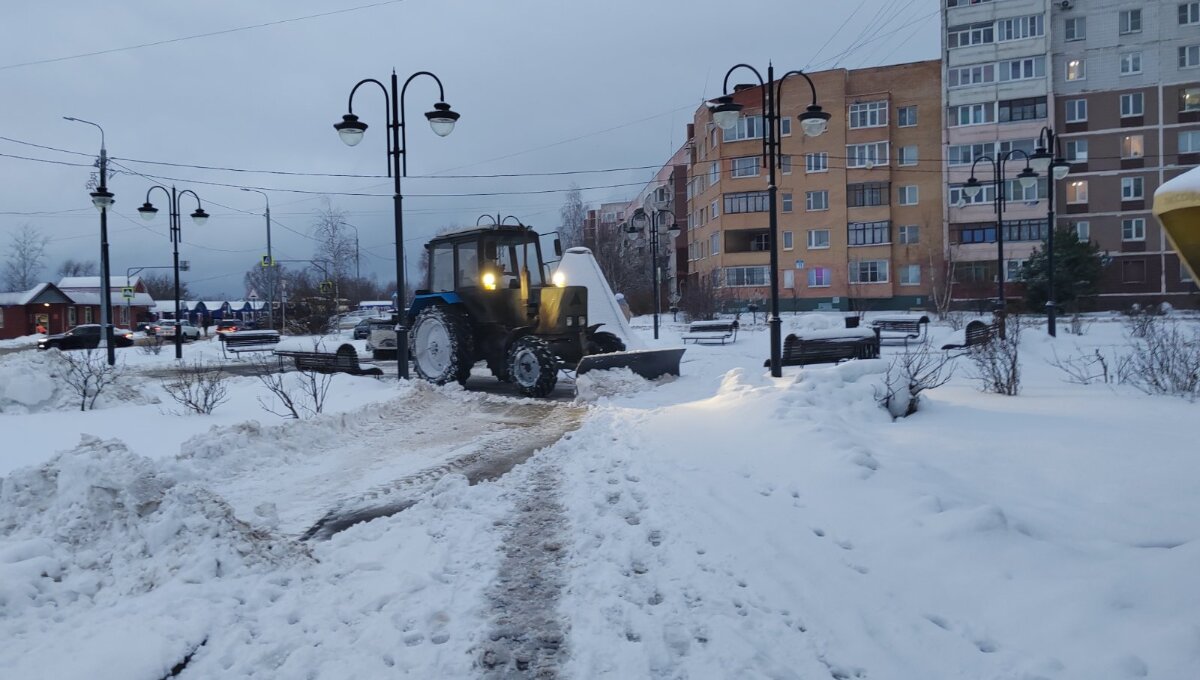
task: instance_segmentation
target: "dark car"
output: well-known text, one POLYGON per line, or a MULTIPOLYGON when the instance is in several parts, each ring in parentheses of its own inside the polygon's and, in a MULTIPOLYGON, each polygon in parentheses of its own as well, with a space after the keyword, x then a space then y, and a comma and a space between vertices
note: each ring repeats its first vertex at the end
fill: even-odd
POLYGON ((219 335, 229 332, 236 332, 246 330, 255 329, 256 325, 253 322, 234 319, 217 321, 215 325, 215 332, 219 335))
MULTIPOLYGON (((57 348, 61 350, 80 349, 93 349, 98 347, 101 339, 101 326, 97 324, 86 324, 77 326, 62 334, 51 335, 38 341, 38 350, 45 350, 51 348, 57 348)), ((114 328, 114 347, 128 347, 133 345, 133 333, 127 329, 114 328)))
POLYGON ((352 338, 356 340, 364 339, 368 339, 372 330, 381 329, 389 329, 394 327, 394 323, 391 319, 382 317, 375 317, 361 320, 354 326, 353 331, 352 338))

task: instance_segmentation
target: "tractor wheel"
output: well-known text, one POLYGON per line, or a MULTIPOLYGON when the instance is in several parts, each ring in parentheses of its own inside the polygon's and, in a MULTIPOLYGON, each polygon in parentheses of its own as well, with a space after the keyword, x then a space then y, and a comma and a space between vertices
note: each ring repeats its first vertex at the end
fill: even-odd
POLYGON ((588 354, 602 354, 625 351, 626 347, 623 341, 617 336, 611 332, 601 331, 594 334, 588 338, 587 345, 587 350, 588 354))
POLYGON ((462 312, 442 306, 433 306, 421 311, 414 323, 411 333, 411 355, 416 373, 422 378, 439 385, 454 381, 465 384, 473 365, 473 352, 472 333, 466 317, 462 312))
POLYGON ((511 346, 508 356, 508 375, 522 395, 532 397, 544 397, 553 391, 557 380, 558 366, 557 358, 546 342, 538 337, 527 336, 519 339, 511 346))

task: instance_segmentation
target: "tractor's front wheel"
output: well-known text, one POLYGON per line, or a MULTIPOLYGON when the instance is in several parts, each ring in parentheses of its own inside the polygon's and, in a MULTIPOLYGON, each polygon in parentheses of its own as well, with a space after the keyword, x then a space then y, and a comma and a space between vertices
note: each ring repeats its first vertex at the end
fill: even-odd
POLYGON ((558 359, 545 341, 537 337, 527 336, 519 339, 511 346, 508 356, 508 376, 523 396, 536 397, 544 397, 551 393, 556 385, 558 368, 558 359))
POLYGON ((464 314, 457 310, 440 306, 423 309, 415 320, 412 330, 411 353, 415 371, 421 378, 439 385, 454 381, 465 383, 471 372, 473 351, 471 328, 464 314))

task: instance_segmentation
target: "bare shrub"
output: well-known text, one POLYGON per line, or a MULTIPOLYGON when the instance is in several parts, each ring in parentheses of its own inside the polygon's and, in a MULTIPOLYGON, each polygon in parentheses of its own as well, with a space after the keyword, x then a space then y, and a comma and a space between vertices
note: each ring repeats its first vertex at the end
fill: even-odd
POLYGON ((1081 353, 1074 356, 1062 357, 1054 350, 1054 359, 1048 362, 1066 374, 1066 382, 1083 385, 1089 385, 1095 383, 1111 384, 1116 382, 1118 377, 1116 373, 1110 369, 1110 359, 1103 354, 1100 349, 1095 349, 1092 355, 1081 353))
POLYGON ((84 411, 95 408, 95 403, 102 392, 119 378, 123 370, 121 367, 108 365, 106 352, 93 349, 78 351, 60 352, 59 356, 63 367, 62 377, 74 394, 80 398, 80 410, 84 411))
POLYGON ((149 338, 149 342, 139 345, 139 351, 144 354, 149 355, 158 355, 160 354, 165 343, 164 342, 163 337, 157 334, 149 338))
POLYGON ((189 411, 199 414, 208 415, 219 405, 228 400, 228 393, 225 383, 228 376, 219 364, 207 364, 202 360, 198 360, 181 368, 175 377, 162 382, 163 387, 170 397, 189 411))
POLYGON ((1078 336, 1084 335, 1093 323, 1093 321, 1079 313, 1074 313, 1070 318, 1068 322, 1067 329, 1068 333, 1078 336))
POLYGON ((1019 342, 1023 324, 1015 317, 1010 317, 1014 322, 1008 324, 1006 337, 995 337, 989 342, 969 348, 968 354, 974 366, 974 375, 981 383, 981 389, 986 392, 1012 396, 1019 394, 1020 386, 1019 342))
POLYGON ((1135 303, 1125 314, 1124 324, 1127 330, 1133 338, 1145 338, 1151 326, 1158 322, 1162 315, 1162 308, 1158 306, 1148 306, 1144 307, 1135 303))
POLYGON ((968 319, 971 316, 965 312, 950 312, 945 312, 944 320, 947 322, 951 329, 956 331, 961 330, 966 326, 968 319))
POLYGON ((683 291, 679 306, 689 321, 706 320, 714 319, 721 310, 723 300, 721 289, 716 286, 716 279, 715 275, 693 283, 683 291))
MULTIPOLYGON (((265 411, 281 417, 297 419, 314 416, 323 412, 329 388, 333 378, 332 374, 305 368, 299 368, 294 371, 285 371, 276 363, 268 359, 258 359, 255 364, 255 375, 273 396, 268 398, 258 397, 258 402, 265 411)), ((314 345, 314 351, 321 351, 323 344, 318 340, 314 345)))
POLYGON ((1194 330, 1189 334, 1182 329, 1177 321, 1151 314, 1130 316, 1128 326, 1131 337, 1132 350, 1125 358, 1125 364, 1121 371, 1121 380, 1148 394, 1179 396, 1193 401, 1200 396, 1200 331, 1194 330))
POLYGON ((918 412, 920 395, 923 391, 941 386, 947 383, 953 375, 954 367, 951 356, 934 348, 927 338, 912 351, 907 351, 893 357, 886 372, 883 394, 878 396, 879 403, 889 412, 894 419, 908 416, 918 412))

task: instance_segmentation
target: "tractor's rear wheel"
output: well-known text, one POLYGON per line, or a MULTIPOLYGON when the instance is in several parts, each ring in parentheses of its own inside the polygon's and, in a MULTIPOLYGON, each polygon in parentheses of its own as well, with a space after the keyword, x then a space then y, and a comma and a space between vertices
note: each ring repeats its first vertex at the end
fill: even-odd
POLYGON ((523 396, 544 397, 552 392, 557 382, 558 360, 554 353, 544 340, 530 335, 519 339, 511 346, 508 356, 508 376, 523 396))
POLYGON ((415 371, 421 378, 439 385, 454 381, 465 384, 473 365, 473 348, 471 328, 465 315, 457 310, 440 305, 423 309, 415 320, 412 330, 411 353, 415 371))
POLYGON ((595 333, 587 339, 587 345, 588 354, 604 354, 625 351, 626 347, 623 341, 613 333, 605 331, 595 333))

